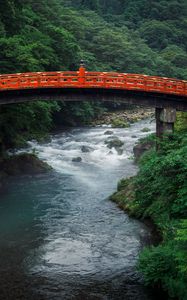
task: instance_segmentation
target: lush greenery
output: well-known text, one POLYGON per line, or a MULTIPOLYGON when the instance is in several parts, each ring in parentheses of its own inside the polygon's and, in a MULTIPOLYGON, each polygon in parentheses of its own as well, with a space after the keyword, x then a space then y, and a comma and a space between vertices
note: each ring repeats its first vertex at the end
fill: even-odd
MULTIPOLYGON (((37 1, 31 0, 1 0, 0 5, 0 67, 1 73, 5 73, 52 70, 74 70, 78 68, 80 59, 85 59, 89 70, 101 70, 144 73, 182 78, 187 78, 187 56, 186 52, 187 44, 187 2, 183 0, 160 1, 134 0, 130 1, 122 0, 111 0, 105 1, 97 0, 50 0, 46 1, 42 0, 37 1)), ((1 107, 0 138, 0 144, 14 145, 16 141, 22 140, 24 136, 28 136, 28 131, 32 134, 46 132, 56 121, 64 120, 68 123, 74 123, 71 121, 87 122, 101 111, 101 105, 91 103, 77 104, 55 104, 38 102, 25 105, 1 107), (54 118, 54 111, 61 111, 56 113, 54 118)))
MULTIPOLYGON (((47 0, 0 0, 0 73, 63 70, 74 70, 78 68, 80 59, 85 59, 88 69, 92 70, 115 71, 150 74, 187 79, 187 0, 159 0, 155 1, 141 0, 47 0)), ((119 187, 119 193, 112 197, 123 207, 138 217, 144 218, 151 217, 163 235, 163 242, 157 247, 149 248, 142 253, 139 265, 147 284, 161 286, 168 291, 171 297, 177 297, 183 300, 187 299, 187 255, 186 251, 187 245, 187 151, 186 144, 187 138, 183 124, 187 124, 186 115, 182 113, 177 123, 176 128, 179 133, 162 144, 161 151, 157 153, 153 150, 141 160, 139 174, 135 179, 128 181, 122 181, 119 187)), ((82 122, 86 123, 103 111, 100 103, 79 103, 71 104, 51 102, 32 102, 34 103, 5 106, 0 106, 0 148, 8 147, 21 144, 29 137, 43 134, 56 124, 73 124, 82 122)))
POLYGON ((168 293, 171 298, 175 298, 183 300, 187 299, 187 135, 185 131, 179 132, 173 136, 165 137, 157 153, 154 149, 143 155, 139 163, 140 167, 138 175, 134 178, 123 180, 118 184, 118 192, 113 195, 111 199, 119 204, 119 206, 128 211, 132 215, 138 218, 147 219, 151 219, 157 227, 162 237, 162 242, 157 246, 152 246, 147 248, 141 253, 139 263, 139 268, 144 277, 145 284, 163 288, 168 293))

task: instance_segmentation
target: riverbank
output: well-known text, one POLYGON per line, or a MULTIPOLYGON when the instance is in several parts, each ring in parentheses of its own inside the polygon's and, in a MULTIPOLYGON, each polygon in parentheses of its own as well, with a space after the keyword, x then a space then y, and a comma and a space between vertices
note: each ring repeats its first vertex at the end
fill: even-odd
POLYGON ((129 108, 125 110, 117 110, 113 112, 108 111, 108 112, 103 113, 100 117, 92 122, 91 123, 92 126, 106 125, 110 126, 114 128, 125 128, 130 126, 130 124, 146 119, 150 118, 154 118, 155 111, 151 108, 143 107, 145 108, 137 107, 132 107, 134 108, 129 108))
POLYGON ((165 140, 162 144, 162 148, 158 153, 153 149, 148 151, 139 161, 139 171, 136 176, 121 180, 118 185, 117 191, 109 199, 116 202, 118 206, 130 215, 143 221, 149 219, 156 227, 159 234, 162 238, 158 246, 146 248, 140 255, 138 267, 144 278, 144 282, 146 285, 158 288, 162 287, 163 290, 168 293, 169 297, 183 300, 187 299, 187 254, 186 250, 187 244, 187 208, 186 193, 187 171, 186 133, 181 133, 165 140))

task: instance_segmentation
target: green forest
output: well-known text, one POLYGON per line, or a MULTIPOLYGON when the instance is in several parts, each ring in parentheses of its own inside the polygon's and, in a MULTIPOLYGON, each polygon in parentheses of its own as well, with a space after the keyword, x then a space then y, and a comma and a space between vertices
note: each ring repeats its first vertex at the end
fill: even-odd
MULTIPOLYGON (((71 0, 52 0, 48 1, 18 0, 1 0, 0 5, 0 74, 9 73, 36 71, 77 70, 81 59, 85 60, 87 69, 95 71, 114 71, 140 73, 187 79, 187 56, 186 52, 187 46, 187 4, 185 0, 158 1, 136 0, 128 1, 122 0, 112 1, 91 0, 87 1, 71 0)), ((44 134, 57 123, 68 122, 73 119, 83 122, 88 122, 102 112, 103 106, 98 103, 78 103, 70 104, 62 103, 38 102, 34 103, 6 106, 0 107, 0 141, 1 149, 22 145, 28 137, 44 134)))
MULTIPOLYGON (((0 0, 0 74, 37 71, 78 70, 81 59, 85 61, 87 69, 93 71, 113 71, 137 73, 187 79, 187 0, 130 0, 38 0, 0 0)), ((130 183, 125 180, 120 183, 118 193, 113 199, 137 218, 151 219, 157 227, 162 238, 162 242, 158 245, 147 249, 140 255, 139 268, 143 275, 146 284, 150 286, 162 287, 172 299, 187 300, 187 294, 187 197, 187 139, 186 135, 187 123, 186 115, 182 113, 178 121, 176 135, 165 140, 159 152, 152 150, 144 156, 140 162, 140 170, 136 178, 129 185, 133 187, 133 201, 127 205, 126 190, 130 183)), ((1 156, 7 148, 21 146, 30 138, 40 138, 56 126, 66 124, 70 125, 83 123, 87 124, 105 110, 104 104, 87 102, 70 104, 64 103, 39 101, 33 103, 10 105, 4 105, 0 107, 0 146, 1 156)))

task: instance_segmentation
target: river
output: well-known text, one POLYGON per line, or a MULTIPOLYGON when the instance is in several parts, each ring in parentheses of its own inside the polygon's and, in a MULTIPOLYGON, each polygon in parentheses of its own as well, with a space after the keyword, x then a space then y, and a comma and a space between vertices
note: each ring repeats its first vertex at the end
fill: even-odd
POLYGON ((70 129, 60 133, 56 133, 51 136, 51 141, 42 144, 32 141, 27 151, 36 151, 39 157, 54 168, 48 174, 31 177, 22 177, 10 180, 8 187, 1 196, 0 211, 0 300, 28 300, 32 299, 41 300, 71 300, 92 300, 151 300, 155 298, 143 287, 141 278, 137 273, 135 267, 139 251, 150 240, 150 231, 145 225, 138 221, 130 218, 113 203, 108 200, 108 196, 114 192, 119 178, 135 175, 138 170, 132 159, 132 148, 139 138, 148 135, 140 130, 145 127, 149 127, 151 131, 155 131, 155 123, 145 120, 137 123, 126 129, 111 129, 124 143, 122 156, 114 150, 110 151, 104 142, 109 137, 104 134, 108 128, 82 128, 70 129), (90 146, 92 151, 85 153, 81 152, 81 146, 90 146), (74 157, 81 157, 83 162, 71 162, 74 157))

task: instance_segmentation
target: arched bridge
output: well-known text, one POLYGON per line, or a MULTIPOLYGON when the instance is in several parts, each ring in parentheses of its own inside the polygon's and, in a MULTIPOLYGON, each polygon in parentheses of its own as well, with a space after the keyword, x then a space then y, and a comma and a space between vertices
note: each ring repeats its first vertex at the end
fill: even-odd
POLYGON ((31 100, 63 100, 67 101, 84 100, 93 100, 100 99, 106 101, 114 101, 119 100, 130 103, 139 104, 145 104, 156 107, 168 107, 168 105, 183 110, 187 110, 187 81, 169 78, 143 75, 108 72, 87 72, 84 67, 80 67, 79 71, 75 72, 45 72, 25 73, 0 75, 0 104, 23 102, 31 100))
MULTIPOLYGON (((86 101, 92 100, 111 101, 122 101, 130 104, 154 106, 161 114, 161 109, 165 109, 169 108, 175 110, 187 111, 187 81, 169 78, 136 74, 117 73, 111 72, 88 72, 82 64, 78 71, 58 72, 45 72, 25 73, 0 75, 0 105, 3 104, 23 102, 38 100, 86 101)), ((166 118, 164 112, 164 118, 168 120, 168 113, 166 118)))

